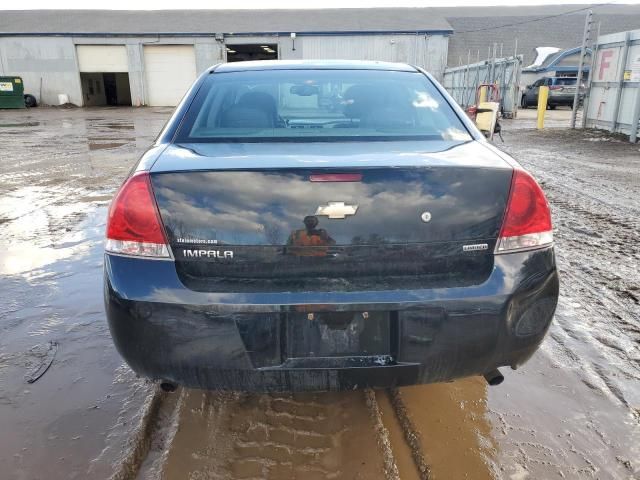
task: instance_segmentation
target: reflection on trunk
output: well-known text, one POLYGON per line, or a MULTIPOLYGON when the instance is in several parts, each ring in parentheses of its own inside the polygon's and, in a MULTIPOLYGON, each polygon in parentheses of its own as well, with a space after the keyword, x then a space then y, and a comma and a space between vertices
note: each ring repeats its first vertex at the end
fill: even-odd
POLYGON ((337 289, 344 291, 411 288, 432 288, 479 284, 489 276, 493 261, 492 251, 500 228, 511 178, 511 169, 444 166, 400 168, 393 167, 349 169, 358 180, 350 182, 312 181, 321 172, 337 173, 332 169, 298 169, 171 172, 152 174, 153 188, 179 273, 186 286, 201 291, 328 291, 337 289), (463 245, 486 242, 488 249, 483 252, 463 252, 463 245), (233 254, 227 257, 219 255, 215 248, 222 245, 233 254))

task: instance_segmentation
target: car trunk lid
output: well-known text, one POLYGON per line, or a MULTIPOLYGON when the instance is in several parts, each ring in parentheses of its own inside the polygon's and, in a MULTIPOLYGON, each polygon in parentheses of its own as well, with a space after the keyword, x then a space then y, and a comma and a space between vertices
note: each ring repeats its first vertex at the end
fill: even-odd
MULTIPOLYGON (((481 283, 492 268, 492 254, 505 210, 512 172, 509 166, 482 161, 446 161, 434 151, 432 161, 410 162, 398 159, 397 154, 386 153, 388 166, 375 164, 334 167, 288 165, 281 168, 230 168, 217 165, 215 157, 200 158, 200 169, 170 170, 164 166, 151 174, 152 185, 179 274, 188 287, 208 291, 252 291, 369 290, 467 285, 481 283)), ((487 156, 487 148, 474 149, 479 157, 487 156)))

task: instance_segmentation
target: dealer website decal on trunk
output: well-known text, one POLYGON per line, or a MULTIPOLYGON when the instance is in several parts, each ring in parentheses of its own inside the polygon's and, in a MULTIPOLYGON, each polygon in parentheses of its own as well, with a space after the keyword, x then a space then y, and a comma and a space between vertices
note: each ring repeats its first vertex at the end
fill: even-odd
POLYGON ((216 239, 206 239, 192 238, 188 238, 178 237, 176 240, 177 243, 192 244, 218 244, 218 240, 216 239))

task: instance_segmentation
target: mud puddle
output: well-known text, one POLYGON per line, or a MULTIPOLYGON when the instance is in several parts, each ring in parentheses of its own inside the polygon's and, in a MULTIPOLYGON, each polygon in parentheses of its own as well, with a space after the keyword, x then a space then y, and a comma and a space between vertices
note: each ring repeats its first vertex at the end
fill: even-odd
MULTIPOLYGON (((85 478, 92 461, 109 444, 125 444, 130 435, 127 429, 116 436, 113 431, 119 418, 129 421, 135 417, 150 386, 135 377, 114 352, 107 326, 104 321, 101 294, 101 251, 104 208, 100 208, 78 223, 67 239, 63 233, 59 238, 71 246, 56 248, 56 255, 52 261, 47 248, 37 249, 44 256, 27 255, 28 259, 16 258, 20 249, 3 250, 3 275, 0 279, 0 287, 6 300, 0 307, 0 432, 0 462, 11 474, 11 479, 66 478, 85 478)), ((116 454, 107 461, 93 467, 104 479, 111 469, 109 463, 117 459, 116 454)))
POLYGON ((249 478, 272 479, 347 479, 422 480, 440 478, 494 478, 496 447, 491 437, 492 427, 487 415, 486 387, 480 379, 474 378, 452 383, 388 390, 279 395, 204 392, 195 390, 181 390, 172 415, 163 418, 163 428, 154 432, 149 459, 142 466, 137 478, 194 479, 238 479, 249 478))
MULTIPOLYGON (((113 153, 107 150, 94 153, 87 138, 89 134, 103 142, 113 141, 114 131, 103 131, 100 122, 81 110, 40 110, 23 112, 0 112, 3 131, 0 194, 0 314, 0 463, 3 469, 0 477, 14 480, 108 478, 116 465, 122 464, 137 430, 144 404, 153 391, 153 386, 139 379, 124 365, 114 349, 104 317, 102 298, 102 256, 106 209, 113 191, 160 127, 162 121, 152 122, 134 120, 136 137, 113 153)), ((108 123, 119 125, 123 120, 117 116, 108 123)))
POLYGON ((416 451, 423 456, 416 464, 423 463, 429 467, 429 478, 460 478, 489 479, 494 478, 497 445, 492 438, 492 427, 487 414, 487 385, 483 378, 475 377, 450 383, 405 387, 389 392, 390 407, 399 419, 402 429, 411 448, 416 462, 416 451))
MULTIPOLYGON (((205 392, 187 389, 184 393, 174 420, 179 426, 164 456, 165 460, 160 467, 165 479, 194 478, 238 479, 247 478, 291 479, 295 478, 314 479, 346 478, 353 479, 384 478, 385 465, 364 393, 359 391, 340 393, 281 395, 259 395, 205 392)), ((143 470, 139 478, 157 478, 157 470, 143 470)))

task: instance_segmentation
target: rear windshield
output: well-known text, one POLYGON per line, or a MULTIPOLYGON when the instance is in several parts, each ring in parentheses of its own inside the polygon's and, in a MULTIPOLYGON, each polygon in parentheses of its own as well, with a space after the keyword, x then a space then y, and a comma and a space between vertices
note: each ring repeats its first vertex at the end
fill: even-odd
POLYGON ((421 73, 390 71, 356 70, 268 70, 219 73, 210 75, 199 90, 187 113, 177 138, 178 142, 265 141, 363 140, 434 139, 471 141, 470 134, 445 100, 428 78, 421 73))

